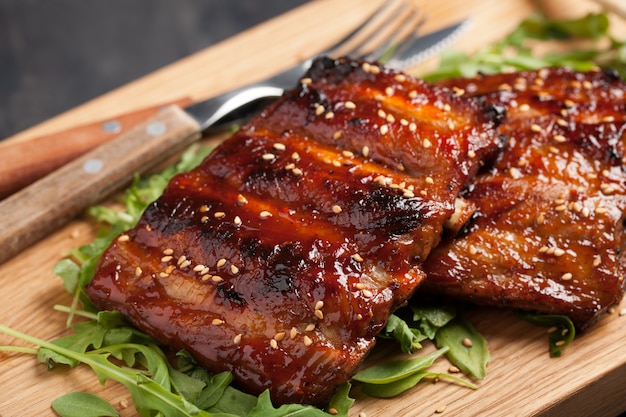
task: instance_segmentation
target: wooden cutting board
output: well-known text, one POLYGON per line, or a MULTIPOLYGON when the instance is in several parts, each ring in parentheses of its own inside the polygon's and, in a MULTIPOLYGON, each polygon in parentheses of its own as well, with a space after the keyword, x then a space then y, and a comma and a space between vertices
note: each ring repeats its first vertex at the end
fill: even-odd
MULTIPOLYGON (((477 309, 470 319, 488 341, 492 357, 487 376, 476 391, 443 382, 422 385, 398 398, 387 400, 369 398, 356 392, 357 401, 350 412, 353 417, 363 412, 368 416, 429 416, 443 410, 443 415, 460 416, 614 416, 626 410, 626 317, 618 313, 626 307, 625 302, 587 333, 578 337, 561 358, 553 359, 548 356, 546 330, 522 322, 511 312, 492 309, 477 309)), ((380 3, 374 0, 318 0, 164 68, 13 137, 9 141, 27 141, 39 136, 161 103, 186 98, 198 100, 289 66, 304 56, 306 51, 319 51, 353 27, 380 3)), ((51 272, 54 265, 70 248, 91 241, 96 226, 86 218, 79 218, 0 266, 0 323, 43 339, 52 339, 65 334, 65 314, 53 311, 54 304, 69 304, 70 298, 63 290, 61 280, 51 272)), ((124 417, 135 415, 129 395, 122 385, 109 382, 103 388, 88 368, 48 370, 31 355, 0 353, 0 417, 53 416, 51 401, 62 394, 74 391, 88 391, 97 393, 111 401, 124 417)), ((430 18, 423 30, 428 31, 467 17, 472 17, 473 26, 453 47, 470 51, 503 37, 536 8, 531 0, 442 0, 437 2, 423 2, 423 8, 430 18)), ((418 74, 435 66, 436 59, 410 71, 418 74)), ((572 13, 572 2, 562 1, 557 10, 572 13)), ((0 334, 0 344, 24 344, 0 334)), ((624 35, 625 24, 616 18, 613 25, 624 35)), ((575 7, 593 9, 595 4, 577 1, 575 7)), ((444 360, 437 365, 439 371, 446 372, 448 365, 444 360)))

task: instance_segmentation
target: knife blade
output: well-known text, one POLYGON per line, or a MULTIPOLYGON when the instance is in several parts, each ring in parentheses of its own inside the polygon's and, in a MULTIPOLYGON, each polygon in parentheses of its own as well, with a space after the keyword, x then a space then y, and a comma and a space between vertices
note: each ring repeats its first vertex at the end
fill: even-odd
MULTIPOLYGON (((158 111, 155 115, 71 161, 0 202, 0 213, 3 218, 0 228, 0 263, 4 262, 66 223, 88 207, 104 199, 131 182, 134 175, 150 170, 180 152, 201 138, 204 131, 230 119, 231 113, 215 106, 215 102, 211 99, 183 108, 175 104, 158 111)), ((436 47, 463 29, 463 22, 441 30, 448 36, 433 38, 435 42, 429 47, 436 47)), ((403 55, 408 58, 425 47, 423 42, 415 42, 403 55)), ((274 96, 279 96, 282 91, 273 91, 274 96)))

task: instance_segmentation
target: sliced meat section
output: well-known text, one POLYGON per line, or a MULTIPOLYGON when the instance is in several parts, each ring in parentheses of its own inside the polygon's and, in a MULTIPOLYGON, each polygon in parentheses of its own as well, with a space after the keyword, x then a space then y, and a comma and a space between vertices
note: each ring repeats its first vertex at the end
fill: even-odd
POLYGON ((371 347, 391 312, 406 301, 425 277, 420 265, 440 239, 444 223, 454 214, 456 197, 483 161, 500 147, 500 139, 494 128, 502 116, 498 110, 375 64, 341 60, 318 59, 299 85, 220 145, 197 169, 174 177, 161 197, 149 207, 136 227, 120 236, 105 253, 86 292, 98 308, 120 310, 140 329, 175 349, 187 349, 210 371, 232 371, 238 386, 257 394, 268 388, 275 404, 288 402, 326 404, 338 385, 348 380, 371 347))
POLYGON ((601 313, 621 300, 624 290, 624 215, 626 208, 626 173, 624 168, 626 145, 624 118, 626 101, 624 83, 610 72, 580 73, 565 69, 555 69, 488 76, 447 82, 455 91, 479 97, 487 102, 507 106, 509 117, 498 129, 509 137, 508 145, 494 164, 476 177, 464 196, 476 209, 474 217, 458 235, 448 237, 431 255, 424 267, 428 277, 423 290, 444 294, 475 303, 494 305, 569 316, 580 330, 596 322, 601 313))

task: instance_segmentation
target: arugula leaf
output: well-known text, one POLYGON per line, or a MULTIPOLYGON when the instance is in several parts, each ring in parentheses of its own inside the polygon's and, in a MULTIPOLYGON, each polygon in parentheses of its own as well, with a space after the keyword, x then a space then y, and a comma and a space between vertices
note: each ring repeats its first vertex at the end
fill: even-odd
POLYGON ((438 331, 435 338, 436 344, 439 348, 448 347, 446 355, 450 361, 466 374, 478 379, 484 379, 486 372, 486 368, 487 364, 490 360, 490 354, 487 348, 487 342, 481 334, 464 318, 458 317, 448 323, 438 331))
POLYGON ((419 331, 419 329, 410 327, 408 323, 395 314, 391 314, 384 328, 378 336, 381 338, 394 339, 399 342, 402 352, 409 354, 413 354, 414 350, 422 348, 421 341, 425 340, 426 336, 419 331))
POLYGON ((424 370, 431 366, 435 360, 448 351, 449 347, 444 347, 432 353, 421 357, 395 361, 380 365, 367 368, 353 376, 353 380, 373 384, 385 384, 397 381, 413 374, 424 370))
POLYGON ((575 328, 573 323, 569 317, 561 315, 538 314, 530 312, 521 311, 517 313, 525 320, 536 325, 544 326, 553 328, 548 334, 550 357, 560 357, 563 350, 575 339, 575 328))
POLYGON ((385 384, 373 384, 365 383, 362 388, 364 393, 374 397, 383 398, 389 398, 397 396, 415 386, 424 379, 449 379, 460 384, 472 389, 477 389, 477 386, 471 383, 455 376, 444 373, 437 373, 422 371, 399 380, 385 384))
POLYGON ((118 417, 119 415, 113 406, 109 402, 94 394, 83 392, 74 392, 63 395, 52 402, 52 407, 56 413, 63 417, 118 417))
POLYGON ((422 77, 430 82, 447 78, 472 77, 479 73, 489 74, 511 70, 527 70, 553 66, 566 66, 581 71, 587 71, 599 66, 615 68, 624 78, 626 74, 626 43, 615 40, 609 33, 609 20, 605 13, 587 15, 578 19, 566 20, 553 20, 540 15, 530 16, 501 41, 480 50, 470 55, 458 51, 448 50, 440 54, 440 62, 437 69, 422 77), (565 52, 551 52, 539 57, 534 51, 537 42, 548 42, 563 43, 574 39, 589 40, 590 46, 573 48, 551 48, 565 52), (608 48, 602 45, 609 44, 608 48))

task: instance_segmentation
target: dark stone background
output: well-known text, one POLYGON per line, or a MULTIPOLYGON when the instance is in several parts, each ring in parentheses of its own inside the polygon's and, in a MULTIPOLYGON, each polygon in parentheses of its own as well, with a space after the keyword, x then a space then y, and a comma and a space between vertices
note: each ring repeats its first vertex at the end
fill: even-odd
POLYGON ((50 0, 0 0, 0 139, 5 138, 190 54, 205 48, 242 30, 304 3, 305 0, 50 0))

